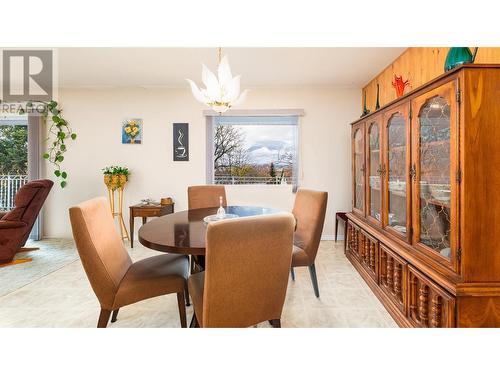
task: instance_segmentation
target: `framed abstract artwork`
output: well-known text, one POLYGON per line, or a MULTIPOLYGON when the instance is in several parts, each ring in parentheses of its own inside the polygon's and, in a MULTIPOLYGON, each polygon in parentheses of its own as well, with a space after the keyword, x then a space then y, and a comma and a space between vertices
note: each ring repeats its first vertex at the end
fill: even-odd
POLYGON ((123 122, 122 127, 122 144, 142 144, 142 119, 128 119, 123 122))
POLYGON ((189 161, 189 132, 188 123, 173 123, 173 161, 189 161))

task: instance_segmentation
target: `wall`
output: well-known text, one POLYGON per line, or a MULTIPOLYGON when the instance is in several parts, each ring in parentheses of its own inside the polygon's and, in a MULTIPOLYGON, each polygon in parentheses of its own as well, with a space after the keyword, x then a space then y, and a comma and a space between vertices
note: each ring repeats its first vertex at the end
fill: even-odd
MULTIPOLYGON (((371 111, 375 111, 377 82, 380 87, 380 105, 382 106, 396 99, 396 92, 392 85, 394 75, 402 75, 404 80, 410 79, 411 87, 405 89, 405 93, 417 88, 444 73, 444 66, 449 47, 410 47, 399 57, 363 88, 363 96, 366 91, 366 96, 367 108, 371 111)), ((476 56, 475 63, 500 63, 500 48, 494 48, 480 47, 476 56)))
MULTIPOLYGON (((68 207, 93 197, 106 195, 101 169, 109 165, 123 165, 131 168, 132 174, 125 190, 124 209, 125 222, 128 228, 128 206, 139 202, 141 198, 174 197, 176 211, 187 209, 187 186, 205 183, 205 119, 201 112, 207 108, 196 102, 188 89, 142 88, 124 89, 60 89, 59 99, 65 115, 78 135, 77 140, 69 145, 69 151, 65 154, 64 169, 69 173, 69 183, 65 189, 55 186, 46 204, 44 214, 44 237, 72 237, 68 216, 68 207), (188 122, 190 127, 190 162, 172 162, 172 122, 188 122), (120 135, 122 121, 128 117, 143 118, 143 145, 122 145, 120 135)), ((241 109, 274 109, 301 108, 305 110, 300 129, 301 155, 301 186, 329 192, 328 210, 324 233, 332 236, 335 211, 349 210, 351 205, 349 123, 359 116, 360 89, 344 89, 304 87, 300 88, 253 89, 241 109)), ((228 201, 232 204, 253 204, 290 210, 293 204, 294 197, 289 186, 227 186, 228 201)), ((46 176, 52 177, 50 166, 46 166, 46 176)), ((136 219, 137 228, 141 219, 136 219)))

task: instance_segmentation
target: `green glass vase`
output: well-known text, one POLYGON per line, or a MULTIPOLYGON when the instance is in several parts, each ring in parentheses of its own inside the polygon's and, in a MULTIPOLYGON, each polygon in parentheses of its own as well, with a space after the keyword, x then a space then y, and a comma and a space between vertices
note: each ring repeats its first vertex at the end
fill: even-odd
POLYGON ((475 49, 473 54, 468 47, 451 47, 448 52, 445 62, 444 70, 446 72, 460 65, 474 62, 477 52, 478 48, 475 49))

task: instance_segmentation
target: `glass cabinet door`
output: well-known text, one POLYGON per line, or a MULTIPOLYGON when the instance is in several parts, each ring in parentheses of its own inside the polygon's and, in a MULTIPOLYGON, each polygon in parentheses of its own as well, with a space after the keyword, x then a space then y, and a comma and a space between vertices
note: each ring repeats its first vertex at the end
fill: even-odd
POLYGON ((361 215, 364 215, 365 197, 365 147, 364 124, 358 124, 353 127, 353 142, 352 146, 353 152, 353 211, 361 215))
POLYGON ((386 193, 386 204, 384 222, 386 229, 408 241, 409 241, 410 213, 409 184, 409 162, 410 156, 409 152, 410 148, 408 112, 408 105, 407 103, 385 114, 385 163, 387 167, 386 177, 384 178, 386 193))
POLYGON ((414 104, 417 114, 415 124, 416 131, 413 137, 414 185, 414 225, 415 231, 414 240, 417 245, 446 264, 455 265, 454 255, 458 239, 456 227, 456 177, 458 171, 457 158, 458 154, 457 147, 456 103, 454 99, 455 85, 453 81, 415 99, 414 104))
POLYGON ((368 173, 367 186, 367 215, 370 221, 372 221, 379 225, 381 224, 382 202, 382 186, 381 177, 384 170, 381 158, 382 155, 381 150, 382 143, 381 136, 381 122, 379 118, 370 121, 367 125, 367 169, 368 173))

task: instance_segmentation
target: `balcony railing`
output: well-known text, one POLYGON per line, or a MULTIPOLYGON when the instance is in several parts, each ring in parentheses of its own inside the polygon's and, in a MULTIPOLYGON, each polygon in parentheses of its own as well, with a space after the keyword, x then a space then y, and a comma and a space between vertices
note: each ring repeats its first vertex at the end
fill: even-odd
POLYGON ((8 211, 15 207, 14 200, 15 196, 17 192, 24 184, 28 182, 28 175, 0 175, 0 211, 8 211))
POLYGON ((284 177, 278 177, 280 176, 272 177, 262 177, 242 176, 220 175, 216 175, 214 178, 214 184, 232 185, 253 184, 268 184, 270 185, 291 184, 291 179, 284 177))

